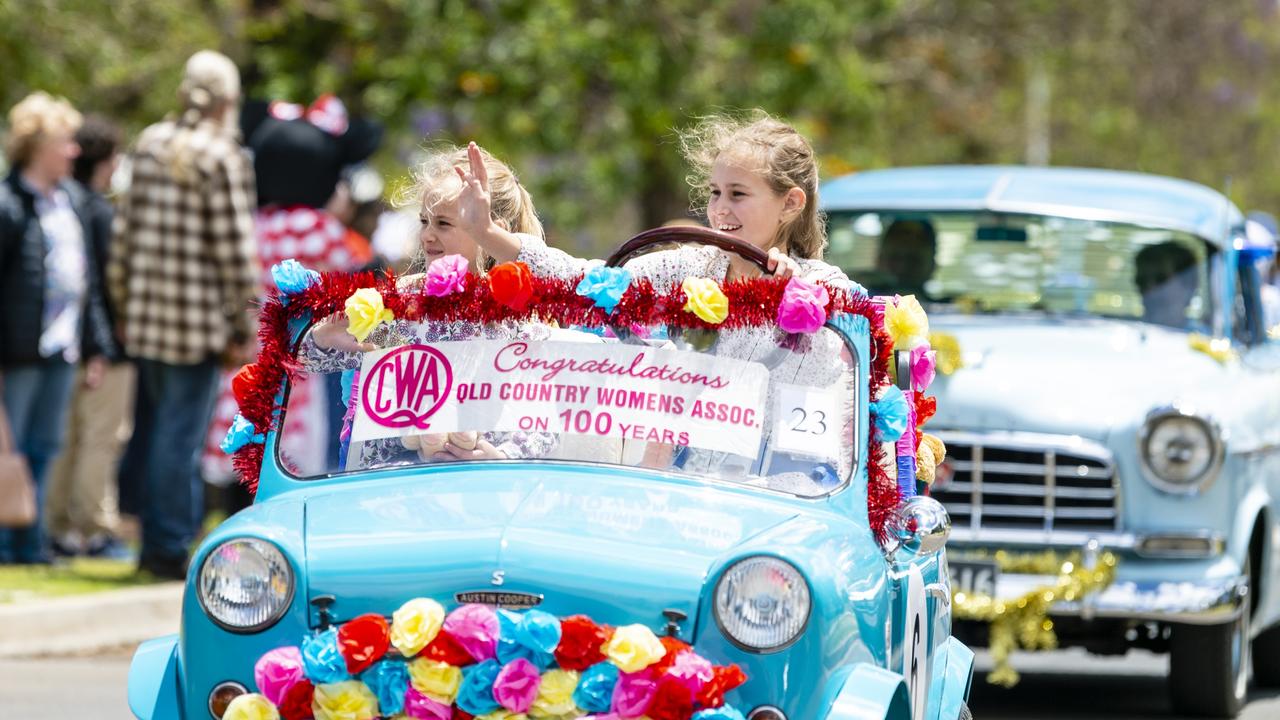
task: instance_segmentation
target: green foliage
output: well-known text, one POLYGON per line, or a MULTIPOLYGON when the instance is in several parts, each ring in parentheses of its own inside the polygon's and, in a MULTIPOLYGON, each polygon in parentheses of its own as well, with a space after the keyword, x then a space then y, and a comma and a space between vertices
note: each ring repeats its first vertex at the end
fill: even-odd
POLYGON ((1235 198, 1247 206, 1280 207, 1280 172, 1268 161, 1280 148, 1275 69, 1280 66, 1280 20, 1271 4, 1249 0, 1129 0, 1112 4, 1035 0, 244 0, 118 1, 111 3, 0 0, 0 63, 7 73, 0 100, 6 107, 37 86, 67 95, 80 106, 113 114, 136 128, 170 111, 183 59, 202 46, 217 47, 241 62, 247 94, 305 102, 324 92, 336 92, 356 111, 380 118, 391 131, 382 169, 400 175, 422 142, 475 140, 515 164, 559 241, 594 251, 689 209, 674 132, 717 109, 761 107, 794 122, 818 147, 826 177, 862 168, 896 164, 1024 161, 1035 139, 1053 162, 1133 169, 1180 176, 1217 186, 1230 174, 1235 198), (1040 106, 1031 100, 1033 85, 1045 91, 1040 106))

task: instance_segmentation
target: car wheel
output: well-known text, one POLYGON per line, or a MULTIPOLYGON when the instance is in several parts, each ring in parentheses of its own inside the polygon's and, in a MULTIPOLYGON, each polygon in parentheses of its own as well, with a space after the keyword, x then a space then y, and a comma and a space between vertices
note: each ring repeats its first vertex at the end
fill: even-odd
MULTIPOLYGON (((1249 608, 1246 602, 1238 619, 1226 624, 1209 626, 1175 625, 1171 635, 1169 684, 1174 712, 1202 716, 1235 717, 1243 706, 1248 682, 1250 645, 1249 640, 1249 608)), ((1249 577, 1249 564, 1246 560, 1245 575, 1249 577)))
POLYGON ((1280 687, 1280 625, 1263 632, 1256 637, 1253 642, 1252 653, 1254 681, 1258 686, 1270 688, 1280 687))

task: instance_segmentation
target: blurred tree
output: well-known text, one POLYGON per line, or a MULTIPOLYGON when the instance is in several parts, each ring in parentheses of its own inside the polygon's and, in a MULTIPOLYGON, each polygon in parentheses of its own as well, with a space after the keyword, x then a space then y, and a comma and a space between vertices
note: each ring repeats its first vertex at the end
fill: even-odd
POLYGON ((825 176, 888 164, 1025 161, 1029 150, 1051 162, 1134 169, 1185 177, 1218 187, 1231 174, 1234 198, 1248 206, 1280 208, 1280 171, 1270 159, 1280 151, 1280 76, 1277 0, 1129 0, 1109 4, 1042 0, 186 0, 95 3, 48 0, 0 0, 0 101, 6 108, 34 87, 68 95, 79 107, 106 112, 138 127, 170 111, 183 60, 199 47, 217 47, 240 61, 248 94, 305 102, 326 91, 387 123, 393 140, 383 168, 399 173, 421 142, 476 140, 512 162, 534 192, 554 234, 586 251, 613 244, 640 225, 651 226, 689 209, 674 130, 718 108, 763 108, 794 122, 819 148, 825 176))

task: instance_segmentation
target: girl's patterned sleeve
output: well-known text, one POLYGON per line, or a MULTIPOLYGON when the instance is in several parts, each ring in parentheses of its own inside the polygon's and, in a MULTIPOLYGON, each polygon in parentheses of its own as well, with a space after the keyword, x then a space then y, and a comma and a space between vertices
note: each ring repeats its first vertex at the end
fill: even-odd
POLYGON ((361 354, 333 349, 320 348, 315 342, 313 335, 314 325, 305 335, 298 351, 297 356, 303 367, 308 373, 317 374, 328 373, 360 368, 362 359, 361 354))
POLYGON ((845 291, 853 295, 867 295, 866 289, 852 280, 839 268, 820 260, 814 259, 800 259, 802 279, 812 282, 823 282, 836 289, 845 291))
POLYGON ((486 437, 495 447, 509 458, 517 459, 546 457, 555 449, 559 442, 559 437, 556 433, 515 431, 507 433, 486 433, 486 437))
POLYGON ((598 260, 591 260, 575 257, 562 250, 548 246, 543 239, 529 234, 517 233, 517 237, 521 240, 521 249, 516 260, 526 264, 532 274, 542 277, 569 279, 582 274, 591 267, 602 262, 598 260))

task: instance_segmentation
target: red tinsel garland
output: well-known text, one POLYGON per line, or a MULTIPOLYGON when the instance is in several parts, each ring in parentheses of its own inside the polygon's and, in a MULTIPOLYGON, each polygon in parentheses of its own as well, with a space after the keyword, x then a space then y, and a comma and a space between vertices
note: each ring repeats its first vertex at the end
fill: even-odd
MULTIPOLYGON (((275 398, 285 378, 300 371, 288 329, 290 322, 304 317, 323 318, 342 311, 346 300, 359 288, 377 288, 385 306, 399 319, 490 323, 539 319, 592 328, 666 325, 670 329, 732 329, 775 324, 786 280, 764 278, 733 281, 721 285, 731 312, 721 325, 710 324, 683 309, 687 298, 678 287, 668 294, 658 292, 646 278, 634 280, 610 316, 575 290, 580 279, 532 278, 532 297, 522 309, 496 300, 488 277, 467 276, 464 291, 443 297, 428 296, 413 283, 401 288, 394 274, 357 273, 327 273, 305 290, 285 298, 274 291, 262 308, 259 317, 260 353, 250 382, 239 388, 240 412, 261 434, 274 428, 275 398)), ((870 384, 874 392, 889 383, 893 344, 883 326, 883 307, 873 299, 828 288, 830 300, 826 309, 828 316, 841 313, 867 317, 871 330, 870 384)), ((884 523, 899 501, 898 484, 882 469, 883 452, 875 438, 873 417, 868 464, 868 509, 871 528, 882 542, 884 523)), ((251 443, 236 451, 233 465, 249 492, 255 492, 263 458, 263 444, 251 443)))

